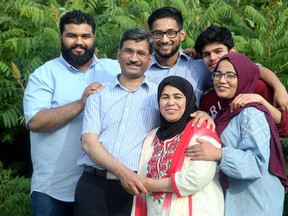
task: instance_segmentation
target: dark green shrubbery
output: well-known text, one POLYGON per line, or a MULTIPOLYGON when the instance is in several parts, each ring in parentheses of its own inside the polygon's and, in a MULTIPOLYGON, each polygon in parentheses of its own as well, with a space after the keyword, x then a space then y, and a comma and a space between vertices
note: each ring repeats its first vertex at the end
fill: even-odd
MULTIPOLYGON (((0 0, 0 9, 1 13, 0 20, 0 160, 6 166, 4 170, 0 161, 0 215, 21 216, 31 215, 31 202, 29 197, 30 179, 21 176, 31 176, 31 163, 29 157, 29 134, 24 125, 24 119, 22 107, 23 92, 29 75, 38 67, 48 60, 59 56, 60 49, 59 36, 59 20, 62 14, 73 9, 80 9, 90 14, 95 18, 97 25, 96 53, 100 57, 116 58, 117 42, 122 32, 132 27, 140 27, 147 28, 147 18, 154 9, 168 5, 177 7, 182 11, 185 21, 184 26, 187 31, 186 39, 182 44, 181 48, 193 47, 196 36, 203 30, 211 24, 223 25, 232 31, 235 42, 236 50, 247 55, 254 61, 274 71, 284 85, 288 88, 288 27, 288 11, 287 0, 270 1, 266 0, 244 0, 240 1, 222 0, 184 0, 167 0, 163 1, 155 0, 90 0, 86 1, 76 0, 18 0, 12 1, 0 0)), ((285 155, 288 155, 288 138, 282 140, 285 155)), ((288 194, 286 194, 284 215, 288 216, 288 194)), ((288 164, 288 157, 284 159, 288 164)))
POLYGON ((28 216, 32 215, 31 206, 31 201, 29 196, 30 186, 30 179, 24 177, 14 176, 12 171, 3 169, 2 163, 0 161, 0 216, 28 216))

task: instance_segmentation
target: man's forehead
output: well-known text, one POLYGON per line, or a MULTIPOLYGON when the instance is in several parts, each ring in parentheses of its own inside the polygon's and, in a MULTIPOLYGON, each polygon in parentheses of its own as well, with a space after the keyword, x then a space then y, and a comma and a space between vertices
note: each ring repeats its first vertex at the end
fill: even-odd
POLYGON ((135 41, 137 40, 127 40, 123 42, 123 48, 130 49, 140 50, 147 49, 147 50, 149 49, 147 40, 135 41))
POLYGON ((177 21, 174 19, 170 17, 164 17, 166 18, 162 18, 154 21, 152 27, 152 31, 157 30, 167 31, 168 30, 174 30, 178 28, 177 21))
POLYGON ((92 26, 86 23, 77 24, 71 23, 69 24, 65 24, 64 27, 64 31, 67 32, 72 32, 79 31, 88 33, 93 34, 92 30, 92 26))
POLYGON ((228 47, 223 44, 217 43, 212 43, 205 45, 203 48, 202 52, 206 52, 221 51, 227 51, 228 54, 228 47))

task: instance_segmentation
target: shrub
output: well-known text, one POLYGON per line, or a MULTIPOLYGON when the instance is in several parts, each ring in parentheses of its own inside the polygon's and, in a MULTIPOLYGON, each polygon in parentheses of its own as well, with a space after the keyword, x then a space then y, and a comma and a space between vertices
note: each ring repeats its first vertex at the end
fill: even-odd
POLYGON ((20 176, 13 177, 13 172, 9 169, 10 170, 3 169, 2 163, 0 161, 0 216, 28 216, 32 215, 31 200, 29 196, 30 184, 30 179, 23 177, 18 177, 20 176))

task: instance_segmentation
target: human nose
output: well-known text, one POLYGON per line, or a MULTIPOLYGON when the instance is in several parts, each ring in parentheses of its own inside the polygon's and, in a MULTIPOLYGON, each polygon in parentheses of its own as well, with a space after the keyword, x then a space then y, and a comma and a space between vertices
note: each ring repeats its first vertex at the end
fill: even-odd
POLYGON ((173 98, 169 98, 167 102, 167 105, 170 106, 171 106, 175 104, 175 100, 173 98))
POLYGON ((131 52, 129 59, 129 60, 135 62, 136 60, 137 62, 139 58, 136 52, 131 52))
POLYGON ((75 44, 79 45, 83 45, 83 41, 81 36, 77 36, 79 37, 76 37, 75 44))
POLYGON ((210 57, 212 61, 216 59, 217 59, 218 56, 216 56, 218 55, 212 52, 210 56, 210 57))
POLYGON ((166 33, 163 33, 163 37, 161 39, 162 42, 168 42, 170 40, 167 36, 166 33))
POLYGON ((225 74, 221 74, 221 76, 219 80, 217 81, 219 82, 223 82, 221 83, 226 82, 225 74))

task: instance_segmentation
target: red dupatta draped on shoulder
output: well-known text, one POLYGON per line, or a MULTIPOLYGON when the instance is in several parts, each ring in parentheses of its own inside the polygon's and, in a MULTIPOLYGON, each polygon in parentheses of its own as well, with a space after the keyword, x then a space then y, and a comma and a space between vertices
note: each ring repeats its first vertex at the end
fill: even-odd
MULTIPOLYGON (((206 127, 206 123, 204 122, 199 128, 195 126, 193 128, 192 126, 192 119, 186 126, 181 136, 180 141, 179 143, 172 159, 170 167, 167 172, 169 177, 173 176, 176 172, 180 172, 182 168, 184 162, 185 156, 185 150, 189 145, 190 141, 193 137, 194 136, 200 137, 201 136, 206 136, 210 137, 214 139, 218 142, 221 143, 217 134, 218 133, 212 133, 210 129, 209 131, 206 127)), ((137 216, 146 216, 147 214, 147 208, 146 204, 145 195, 141 194, 143 195, 140 195, 136 196, 135 201, 136 202, 135 209, 133 209, 132 215, 137 216)), ((167 193, 163 204, 163 211, 165 211, 165 207, 167 210, 171 204, 172 197, 172 193, 167 193)), ((155 135, 155 131, 153 134, 150 134, 150 142, 153 142, 153 137, 151 137, 155 135)), ((192 195, 190 195, 189 198, 189 203, 192 204, 192 195)), ((192 212, 192 205, 189 205, 190 212, 192 212)), ((188 215, 191 216, 192 214, 188 215)))
MULTIPOLYGON (((186 157, 184 153, 186 148, 188 147, 190 142, 194 135, 195 136, 199 137, 202 136, 206 136, 210 137, 214 139, 218 142, 221 143, 221 142, 217 134, 212 132, 206 128, 207 122, 203 123, 199 128, 195 126, 193 128, 192 125, 193 118, 186 126, 184 130, 177 148, 172 160, 170 167, 168 171, 168 176, 170 177, 174 176, 176 172, 180 172, 182 168, 184 161, 185 157, 186 157)), ((171 203, 172 194, 170 193, 171 194, 167 194, 165 198, 163 207, 165 208, 165 204, 168 207, 171 203)), ((189 195, 189 206, 190 212, 189 216, 192 216, 192 195, 189 195)), ((176 194, 180 194, 179 193, 176 188, 175 190, 176 194)))
MULTIPOLYGON (((209 135, 210 130, 206 129, 206 125, 207 124, 203 123, 200 128, 196 127, 192 127, 192 122, 190 114, 198 110, 196 103, 196 99, 194 94, 192 85, 185 79, 181 77, 175 76, 169 76, 162 80, 158 87, 158 104, 163 90, 166 85, 172 86, 180 90, 185 96, 186 100, 186 104, 185 111, 179 120, 175 122, 170 122, 165 119, 160 112, 160 120, 161 124, 159 128, 156 133, 156 135, 161 141, 165 140, 170 139, 181 133, 180 141, 172 158, 170 167, 167 171, 168 177, 174 176, 176 172, 180 172, 182 168, 184 162, 185 156, 185 150, 188 146, 192 137, 196 135, 201 136, 203 135, 212 137, 220 143, 219 139, 216 133, 212 133, 209 135)), ((137 196, 134 200, 135 203, 133 204, 132 215, 139 216, 147 216, 147 208, 145 199, 145 195, 141 194, 143 195, 137 196)), ((165 199, 163 205, 163 214, 171 205, 172 193, 166 193, 165 199)), ((155 135, 155 131, 152 139, 151 133, 148 136, 148 143, 145 140, 143 150, 145 151, 146 148, 152 148, 153 139, 155 135)), ((192 196, 189 196, 189 202, 190 214, 192 211, 192 196)), ((139 168, 141 171, 141 166, 141 162, 139 168)), ((141 161, 142 159, 142 155, 141 155, 141 161)))

